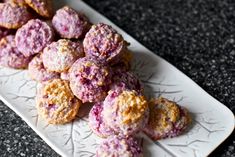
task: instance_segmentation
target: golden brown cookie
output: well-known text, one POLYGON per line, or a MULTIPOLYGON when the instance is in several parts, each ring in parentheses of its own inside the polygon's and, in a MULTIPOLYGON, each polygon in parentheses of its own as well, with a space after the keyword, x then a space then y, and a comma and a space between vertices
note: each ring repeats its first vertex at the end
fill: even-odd
POLYGON ((133 55, 131 51, 127 49, 126 49, 124 53, 122 55, 120 60, 116 63, 112 65, 112 68, 115 70, 120 70, 120 69, 125 71, 129 71, 131 68, 131 62, 133 58, 133 55))
POLYGON ((144 132, 150 137, 154 140, 157 140, 165 138, 178 136, 184 132, 191 122, 191 118, 188 111, 174 102, 166 99, 162 97, 161 97, 157 99, 152 99, 149 104, 150 114, 148 123, 144 129, 144 132))
POLYGON ((123 135, 130 136, 142 130, 143 128, 147 123, 149 115, 149 111, 148 104, 144 96, 140 95, 140 94, 133 90, 131 91, 126 89, 120 90, 115 89, 117 90, 112 90, 108 92, 108 96, 105 98, 104 103, 103 112, 102 110, 104 122, 111 128, 116 132, 117 132, 123 135))
POLYGON ((63 124, 69 122, 73 120, 77 114, 78 111, 81 104, 80 100, 76 99, 69 87, 69 85, 68 81, 63 80, 59 79, 55 79, 47 82, 43 84, 40 84, 37 91, 36 100, 36 104, 38 112, 39 115, 46 119, 48 123, 53 124, 63 124))
POLYGON ((52 0, 25 0, 26 3, 34 10, 40 15, 44 17, 48 18, 52 17, 53 13, 52 0))
POLYGON ((4 0, 4 2, 9 2, 7 3, 11 2, 9 3, 15 3, 21 6, 23 6, 27 5, 25 1, 26 0, 4 0))

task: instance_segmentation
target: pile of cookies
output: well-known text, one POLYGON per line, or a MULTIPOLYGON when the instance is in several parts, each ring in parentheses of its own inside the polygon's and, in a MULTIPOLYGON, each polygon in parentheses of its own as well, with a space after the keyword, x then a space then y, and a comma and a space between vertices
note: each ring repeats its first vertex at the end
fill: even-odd
POLYGON ((186 109, 173 102, 161 97, 148 101, 143 94, 143 86, 136 76, 130 72, 132 55, 128 48, 129 43, 125 41, 121 35, 109 25, 102 23, 92 25, 84 14, 76 11, 70 7, 66 6, 60 9, 53 15, 52 2, 49 0, 9 0, 8 2, 0 3, 0 65, 6 67, 20 69, 27 68, 30 77, 34 80, 38 82, 36 98, 36 105, 39 115, 45 119, 49 124, 62 124, 70 122, 75 119, 81 105, 86 105, 88 102, 94 104, 89 114, 89 126, 95 134, 103 138, 108 138, 98 147, 96 157, 117 156, 138 157, 143 155, 142 147, 135 138, 136 134, 143 131, 154 140, 178 136, 187 128, 191 121, 190 115, 186 109))

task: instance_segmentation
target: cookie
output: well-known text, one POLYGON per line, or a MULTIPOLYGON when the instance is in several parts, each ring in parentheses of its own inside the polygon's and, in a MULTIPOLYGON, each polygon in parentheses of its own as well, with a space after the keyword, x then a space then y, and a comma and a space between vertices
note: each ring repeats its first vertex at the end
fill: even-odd
POLYGON ((57 11, 52 20, 52 23, 54 27, 57 32, 62 38, 67 38, 69 39, 74 38, 79 38, 83 37, 90 27, 90 23, 85 15, 79 12, 78 12, 71 8, 67 6, 64 7, 58 10, 57 11))
POLYGON ((98 23, 100 24, 95 25, 94 24, 85 36, 83 43, 86 56, 88 56, 100 61, 101 62, 107 63, 118 62, 126 49, 127 44, 126 43, 121 35, 109 25, 102 23, 98 23))
POLYGON ((100 102, 95 104, 94 105, 90 111, 89 114, 89 125, 91 129, 94 133, 100 137, 105 138, 112 135, 113 135, 117 134, 106 124, 105 123, 103 119, 102 110, 103 112, 103 104, 104 103, 100 102))
POLYGON ((40 82, 48 81, 54 79, 58 78, 60 77, 59 73, 54 72, 50 72, 44 67, 41 55, 39 54, 35 56, 30 62, 28 66, 28 72, 30 77, 34 80, 40 82))
POLYGON ((112 64, 112 68, 115 70, 129 71, 131 68, 131 62, 133 58, 133 54, 128 50, 126 50, 123 54, 120 59, 117 63, 112 64))
POLYGON ((140 145, 137 140, 136 140, 132 137, 116 136, 112 136, 110 137, 101 143, 101 145, 97 148, 96 153, 96 157, 143 157, 143 151, 140 145))
POLYGON ((27 67, 30 60, 30 57, 25 57, 17 48, 15 44, 15 39, 14 41, 15 36, 13 35, 9 35, 5 37, 3 37, 0 41, 0 64, 1 66, 13 68, 18 69, 22 69, 27 67))
POLYGON ((27 5, 25 1, 26 0, 4 0, 5 3, 15 3, 21 6, 26 6, 27 5))
POLYGON ((53 7, 52 0, 25 0, 26 3, 34 10, 40 15, 44 17, 48 18, 52 17, 53 13, 53 7))
POLYGON ((143 86, 139 80, 133 73, 125 71, 126 70, 119 69, 115 69, 117 70, 114 70, 112 78, 112 82, 110 86, 110 90, 116 90, 120 89, 121 90, 125 89, 134 90, 141 94, 142 92, 143 94, 143 86))
POLYGON ((83 57, 84 55, 83 49, 82 45, 78 42, 73 42, 69 40, 63 39, 61 39, 56 42, 54 42, 49 45, 43 50, 42 57, 44 65, 49 71, 58 72, 64 72, 68 70, 77 59, 83 57))
POLYGON ((81 104, 81 102, 76 98, 74 96, 72 92, 69 87, 69 83, 66 81, 59 79, 54 79, 42 84, 40 84, 36 97, 36 105, 38 112, 39 116, 43 117, 50 124, 63 124, 69 122, 73 120, 77 114, 78 111, 81 104))
POLYGON ((138 132, 144 127, 148 120, 149 112, 148 104, 144 97, 144 96, 138 94, 136 91, 123 90, 121 91, 109 91, 107 96, 104 101, 103 114, 104 119, 105 123, 111 127, 114 131, 119 133, 120 134, 129 136, 134 134, 138 132))
POLYGON ((0 26, 3 27, 10 29, 15 29, 19 28, 26 23, 32 18, 31 14, 29 13, 26 7, 18 5, 19 4, 13 3, 0 3, 0 26))
POLYGON ((42 51, 44 48, 45 47, 52 42, 54 38, 54 34, 53 29, 48 23, 38 19, 32 19, 23 26, 17 30, 15 38, 16 44, 19 50, 26 56, 30 56, 38 53, 42 51))
POLYGON ((179 135, 183 133, 189 125, 191 122, 191 118, 188 111, 184 108, 178 105, 174 102, 161 97, 160 98, 151 100, 149 104, 150 111, 150 115, 149 120, 145 128, 144 127, 144 131, 151 139, 156 140, 167 138, 171 138, 179 135))
POLYGON ((100 63, 89 58, 84 57, 77 60, 72 66, 69 71, 70 79, 70 86, 73 92, 83 103, 86 102, 99 102, 103 100, 106 97, 108 88, 110 83, 111 83, 111 76, 109 68, 107 66, 100 64, 100 63))

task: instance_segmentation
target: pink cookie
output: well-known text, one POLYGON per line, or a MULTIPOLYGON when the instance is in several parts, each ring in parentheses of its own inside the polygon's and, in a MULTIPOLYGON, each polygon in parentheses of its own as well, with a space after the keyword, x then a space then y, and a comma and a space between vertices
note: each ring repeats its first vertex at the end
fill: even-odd
POLYGON ((81 44, 78 42, 73 42, 69 40, 63 39, 61 39, 56 42, 54 42, 49 45, 43 50, 42 57, 44 65, 49 71, 60 72, 66 72, 78 58, 80 58, 84 56, 83 48, 81 44))
POLYGON ((70 79, 70 86, 74 94, 83 102, 99 102, 101 101, 106 97, 107 93, 108 87, 111 81, 109 68, 104 65, 103 65, 98 62, 91 59, 84 57, 86 58, 81 58, 76 61, 72 66, 69 71, 70 79))
POLYGON ((35 80, 39 82, 47 81, 53 79, 58 78, 60 77, 59 73, 51 72, 50 72, 44 67, 40 53, 39 55, 35 56, 29 64, 28 67, 28 72, 30 76, 33 80, 35 80))
POLYGON ((128 136, 136 133, 142 130, 142 129, 146 124, 148 120, 149 115, 149 111, 148 104, 144 97, 144 96, 139 95, 136 91, 123 90, 121 91, 109 91, 108 96, 105 98, 104 103, 103 115, 105 123, 111 127, 114 131, 120 133, 118 134, 126 135, 128 136))
POLYGON ((142 92, 143 94, 143 87, 141 83, 138 79, 133 73, 125 71, 126 70, 118 69, 120 70, 115 70, 113 73, 112 82, 110 86, 111 91, 112 90, 121 89, 121 90, 125 89, 134 90, 141 94, 142 92))
POLYGON ((131 137, 117 136, 111 136, 102 143, 101 144, 96 151, 96 157, 143 157, 143 151, 138 141, 131 137))
POLYGON ((122 36, 115 30, 109 25, 103 24, 104 23, 100 23, 96 25, 93 25, 86 35, 84 41, 83 40, 84 50, 87 56, 88 56, 98 60, 102 62, 108 63, 113 62, 117 63, 120 59, 122 55, 126 50, 127 45, 122 36))
POLYGON ((90 23, 87 18, 86 16, 79 12, 78 12, 71 8, 67 6, 64 7, 58 10, 52 20, 53 25, 58 34, 63 38, 79 38, 83 37, 90 27, 90 23))
POLYGON ((11 3, 0 3, 0 26, 10 29, 16 29, 20 27, 26 23, 26 22, 32 18, 31 14, 28 12, 26 7, 18 5, 19 4, 11 3))
POLYGON ((30 60, 30 58, 29 57, 25 57, 17 48, 15 44, 14 37, 16 36, 12 35, 7 35, 9 36, 3 37, 0 41, 0 65, 2 66, 19 69, 25 68, 27 67, 30 60))
POLYGON ((15 38, 16 44, 19 50, 26 56, 30 56, 38 53, 42 51, 44 48, 45 47, 53 41, 54 37, 54 33, 52 27, 46 22, 42 21, 38 19, 35 19, 31 20, 19 29, 17 30, 15 38))
POLYGON ((178 136, 184 132, 191 122, 191 118, 188 112, 185 108, 181 107, 174 102, 168 100, 164 98, 160 97, 161 98, 151 100, 149 104, 150 111, 150 115, 149 120, 147 124, 144 129, 144 131, 148 136, 154 140, 158 140, 160 139, 178 136))
POLYGON ((97 135, 103 138, 105 138, 111 135, 114 135, 115 133, 108 125, 107 126, 103 120, 103 114, 102 116, 103 107, 103 103, 96 103, 92 108, 89 113, 89 125, 93 132, 97 135))

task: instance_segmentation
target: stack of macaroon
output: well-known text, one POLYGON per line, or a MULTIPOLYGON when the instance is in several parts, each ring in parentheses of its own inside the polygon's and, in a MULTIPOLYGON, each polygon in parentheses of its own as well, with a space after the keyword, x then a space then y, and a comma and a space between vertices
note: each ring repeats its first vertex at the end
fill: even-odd
POLYGON ((138 157, 143 156, 142 147, 135 137, 139 132, 143 131, 154 140, 178 136, 184 131, 190 123, 191 119, 187 110, 173 102, 161 97, 153 99, 149 101, 145 98, 142 84, 134 74, 130 72, 131 66, 132 53, 128 49, 128 44, 117 31, 109 25, 102 23, 92 25, 84 14, 76 11, 70 7, 66 6, 56 11, 53 17, 52 1, 48 0, 9 0, 8 2, 0 3, 0 65, 7 67, 19 69, 28 68, 28 72, 31 78, 38 82, 36 98, 36 105, 39 115, 45 119, 49 124, 62 124, 67 123, 75 119, 81 105, 88 103, 94 104, 89 113, 89 126, 95 134, 105 139, 103 143, 97 148, 96 157, 116 156, 138 157))

